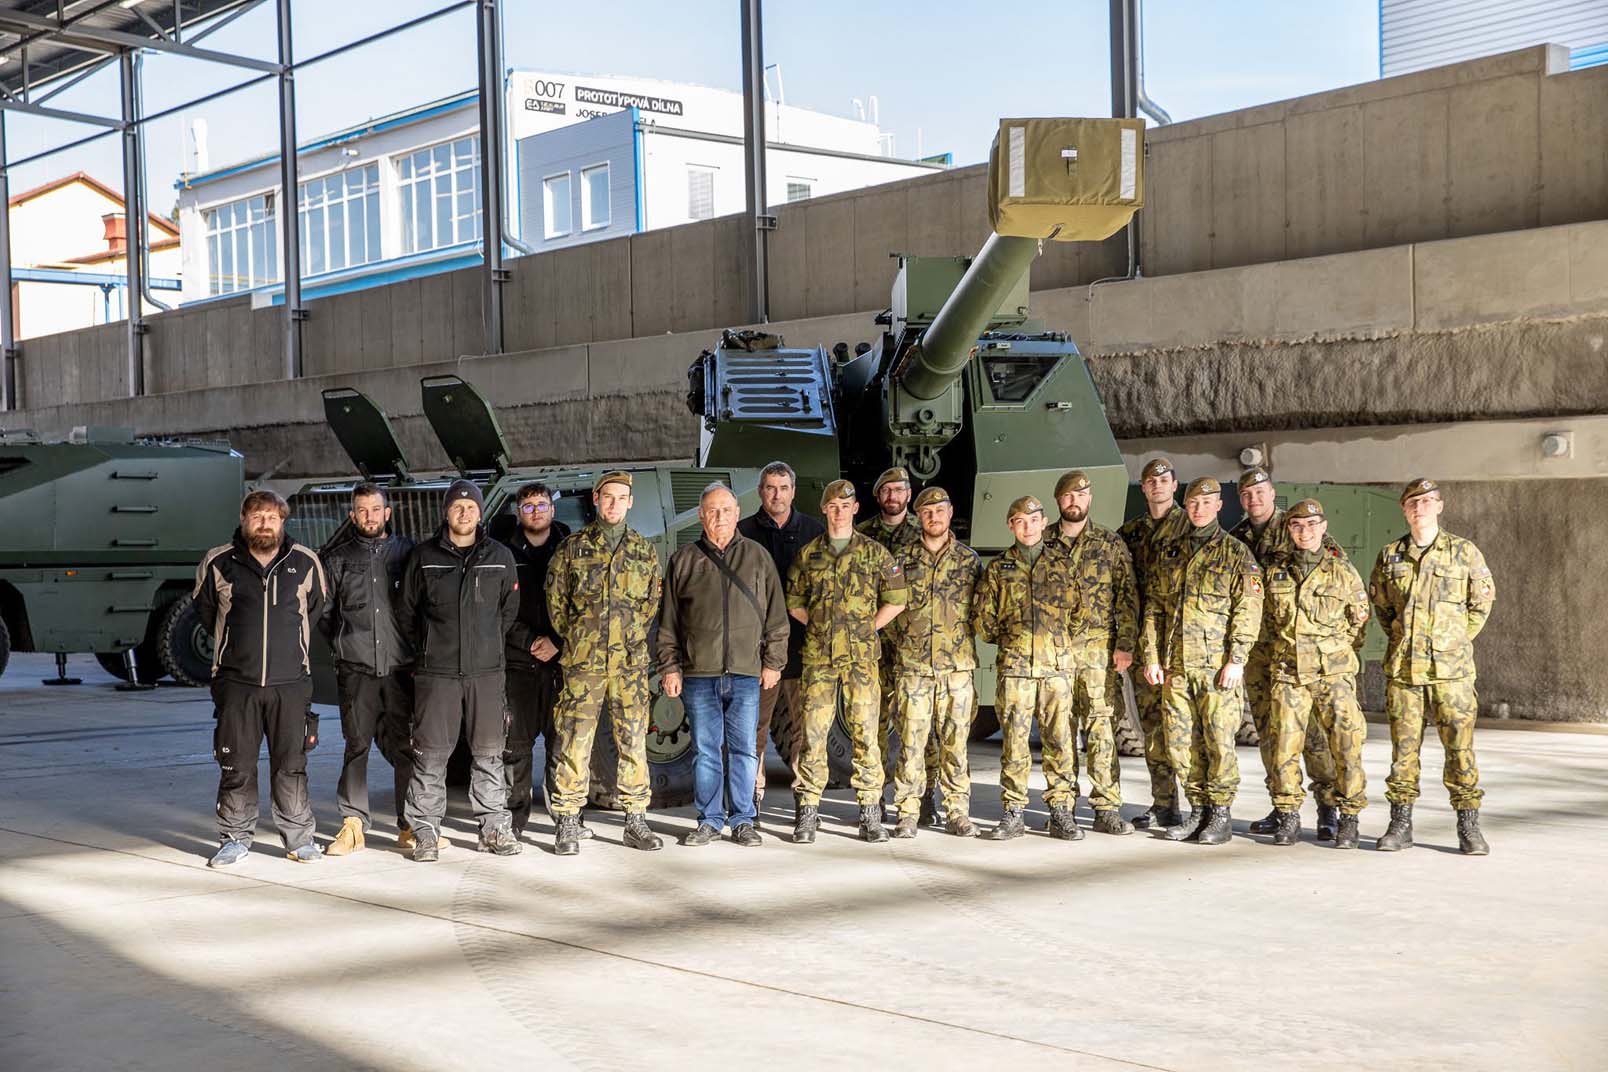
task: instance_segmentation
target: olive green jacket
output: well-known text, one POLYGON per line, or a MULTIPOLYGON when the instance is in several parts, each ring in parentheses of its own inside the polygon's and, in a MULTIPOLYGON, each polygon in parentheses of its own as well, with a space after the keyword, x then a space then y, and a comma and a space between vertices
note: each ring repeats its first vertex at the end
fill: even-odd
POLYGON ((1410 533, 1382 548, 1371 576, 1368 590, 1375 614, 1388 639, 1383 671, 1390 680, 1405 684, 1422 684, 1475 677, 1473 642, 1489 617, 1496 595, 1491 572, 1478 548, 1469 540, 1442 531, 1415 561, 1410 533))

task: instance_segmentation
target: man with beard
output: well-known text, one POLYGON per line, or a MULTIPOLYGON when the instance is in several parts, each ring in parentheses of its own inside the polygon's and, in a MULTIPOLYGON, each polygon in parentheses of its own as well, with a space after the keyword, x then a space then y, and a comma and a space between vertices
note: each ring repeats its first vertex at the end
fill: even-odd
POLYGON ((444 522, 434 537, 417 545, 406 566, 397 612, 399 627, 417 652, 413 730, 414 769, 405 810, 415 838, 413 860, 424 863, 438 860, 440 832, 446 809, 445 768, 462 730, 467 734, 471 755, 469 801, 479 825, 481 850, 504 856, 519 853, 520 845, 511 828, 502 765, 506 737, 505 638, 518 612, 516 564, 509 549, 487 535, 480 524, 484 497, 473 482, 458 479, 449 487, 444 504, 444 522))
POLYGON ((377 739, 383 756, 393 766, 399 849, 410 850, 414 839, 403 812, 412 769, 408 746, 412 709, 411 648, 397 627, 392 601, 415 541, 386 531, 392 513, 383 489, 369 482, 354 487, 349 515, 354 534, 322 556, 330 591, 319 625, 334 654, 345 750, 337 791, 338 806, 343 818, 341 829, 326 850, 326 855, 341 856, 363 849, 370 821, 367 769, 371 746, 377 739))
POLYGON ((199 615, 215 639, 211 692, 215 707, 214 756, 221 769, 216 806, 221 846, 208 862, 211 867, 228 867, 247 856, 259 815, 258 754, 267 736, 273 816, 291 860, 310 863, 322 855, 314 840, 314 817, 307 792, 306 753, 309 748, 311 684, 308 644, 311 628, 322 612, 327 592, 323 567, 314 551, 292 541, 283 531, 289 503, 273 491, 248 493, 241 505, 240 525, 230 543, 211 549, 199 565, 193 595, 199 615))

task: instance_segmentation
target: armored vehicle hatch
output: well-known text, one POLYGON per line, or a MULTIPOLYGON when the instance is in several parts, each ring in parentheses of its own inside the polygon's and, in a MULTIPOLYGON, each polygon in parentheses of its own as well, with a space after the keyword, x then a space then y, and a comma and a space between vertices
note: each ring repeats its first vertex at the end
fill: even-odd
POLYGON ((322 391, 327 422, 359 473, 367 479, 389 478, 404 482, 410 478, 409 464, 386 415, 368 396, 352 388, 332 388, 322 391))
POLYGON ((500 476, 508 471, 510 453, 492 407, 474 386, 455 375, 425 377, 420 381, 424 413, 452 463, 462 475, 494 473, 500 476))

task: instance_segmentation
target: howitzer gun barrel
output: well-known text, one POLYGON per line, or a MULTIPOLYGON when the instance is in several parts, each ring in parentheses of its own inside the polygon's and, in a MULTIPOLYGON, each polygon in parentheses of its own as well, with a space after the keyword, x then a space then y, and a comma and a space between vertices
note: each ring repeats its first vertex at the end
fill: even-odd
POLYGON ((1039 249, 1040 239, 994 234, 989 238, 914 349, 911 364, 900 385, 913 398, 928 400, 938 398, 963 371, 975 346, 1007 293, 1028 269, 1039 249))

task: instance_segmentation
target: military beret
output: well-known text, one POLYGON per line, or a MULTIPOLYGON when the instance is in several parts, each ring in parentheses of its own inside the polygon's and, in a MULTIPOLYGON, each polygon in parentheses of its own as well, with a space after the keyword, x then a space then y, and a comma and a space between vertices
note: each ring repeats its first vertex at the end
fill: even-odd
POLYGON ((1042 513, 1044 509, 1043 505, 1035 496, 1027 495, 1014 500, 1010 505, 1007 511, 1007 523, 1018 516, 1028 515, 1035 512, 1042 513))
POLYGON ((1173 473, 1174 469, 1170 461, 1161 456, 1146 463, 1141 472, 1141 480, 1173 473))
POLYGON ((823 509, 831 501, 843 499, 853 499, 857 498, 853 482, 843 479, 838 479, 829 483, 822 492, 821 505, 823 509))
POLYGON ((1271 478, 1266 469, 1256 466, 1245 471, 1238 479, 1238 490, 1243 491, 1260 484, 1271 482, 1271 478))
POLYGON ((914 509, 919 510, 927 506, 949 503, 952 501, 947 491, 939 486, 929 486, 917 495, 913 504, 914 509))
POLYGON ((874 483, 872 489, 873 495, 877 494, 885 484, 896 482, 910 483, 910 478, 907 472, 903 467, 896 466, 887 469, 880 474, 874 483))
POLYGON ((1406 485, 1401 493, 1399 501, 1404 504, 1410 499, 1433 493, 1439 493, 1441 489, 1433 479, 1427 478, 1417 478, 1406 485))
POLYGON ((612 483, 624 484, 628 489, 632 487, 632 477, 630 473, 625 471, 610 471, 602 474, 594 481, 593 488, 594 493, 598 492, 605 484, 612 483))
POLYGON ((1221 494, 1221 484, 1216 480, 1209 477, 1201 477, 1191 482, 1186 491, 1185 500, 1202 495, 1221 494))
POLYGON ((1081 470, 1072 470, 1062 475, 1055 484, 1054 497, 1059 498, 1063 495, 1091 488, 1091 482, 1085 472, 1081 470))
POLYGON ((1318 500, 1309 498, 1300 501, 1292 506, 1286 515, 1287 519, 1302 518, 1325 518, 1323 506, 1318 500))

